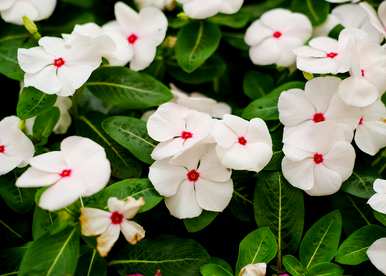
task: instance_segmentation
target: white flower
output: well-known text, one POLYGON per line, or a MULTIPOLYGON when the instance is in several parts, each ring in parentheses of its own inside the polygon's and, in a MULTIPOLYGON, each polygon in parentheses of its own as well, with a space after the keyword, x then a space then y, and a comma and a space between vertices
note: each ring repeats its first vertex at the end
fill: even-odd
POLYGON ((176 0, 183 5, 184 12, 190 17, 196 19, 204 19, 216 15, 217 13, 232 14, 238 12, 242 5, 245 0, 213 0, 209 1, 203 0, 176 0))
POLYGON ((339 39, 340 43, 344 44, 350 56, 350 76, 342 81, 339 88, 339 93, 342 99, 346 104, 359 107, 363 107, 368 106, 376 101, 386 91, 386 49, 377 44, 370 41, 357 30, 353 29, 346 29, 341 32, 339 39))
POLYGON ((15 24, 19 25, 23 25, 23 16, 26 16, 30 19, 34 21, 39 21, 47 18, 51 16, 56 6, 57 0, 2 0, 0 2, 0 14, 4 21, 15 24))
POLYGON ((120 65, 124 65, 130 61, 130 69, 137 71, 142 70, 149 66, 155 58, 157 46, 161 44, 165 37, 168 23, 167 19, 160 9, 149 7, 144 8, 138 13, 122 2, 117 2, 115 5, 115 13, 116 21, 110 22, 103 26, 103 28, 114 40, 117 45, 117 48, 121 56, 119 57, 120 65))
POLYGON ((380 271, 384 274, 386 275, 386 261, 385 263, 386 257, 386 238, 382 238, 377 240, 368 248, 368 249, 366 253, 370 260, 373 265, 380 271))
POLYGON ((160 106, 155 113, 150 116, 147 123, 147 128, 149 136, 160 143, 156 146, 151 155, 154 160, 158 160, 178 155, 197 144, 208 138, 212 129, 213 121, 211 117, 207 114, 188 109, 173 103, 167 103, 160 106))
POLYGON ((378 9, 378 13, 376 13, 373 7, 366 2, 361 2, 360 5, 367 13, 369 17, 370 22, 373 26, 375 28, 385 37, 386 37, 386 1, 384 1, 379 5, 378 9))
POLYGON ((173 102, 191 109, 205 113, 215 118, 222 118, 226 114, 231 114, 231 107, 227 104, 222 102, 218 102, 213 99, 206 96, 197 92, 194 92, 189 95, 175 86, 175 85, 171 84, 171 90, 174 96, 173 102))
POLYGON ((210 211, 220 212, 224 210, 231 200, 233 192, 233 183, 231 178, 231 171, 223 166, 220 162, 217 156, 213 145, 201 144, 191 149, 178 157, 171 160, 162 160, 154 162, 149 169, 149 178, 157 191, 164 196, 166 205, 172 215, 180 219, 197 217, 201 214, 203 209, 210 211))
POLYGON ((87 81, 93 71, 98 68, 101 62, 101 56, 95 53, 93 44, 86 47, 81 47, 76 43, 70 45, 66 43, 64 39, 52 37, 44 37, 39 40, 39 46, 34 48, 26 49, 19 48, 18 53, 18 62, 20 66, 25 73, 24 80, 24 85, 27 87, 31 86, 36 88, 47 94, 56 94, 60 96, 70 96, 87 81))
POLYGON ((217 122, 212 134, 216 142, 217 142, 216 151, 222 164, 226 167, 237 170, 246 170, 258 172, 260 171, 268 164, 272 157, 272 141, 267 127, 264 121, 259 118, 252 119, 251 121, 247 121, 239 117, 232 115, 224 115, 223 120, 217 122))
POLYGON ((327 122, 323 122, 297 132, 292 133, 289 141, 284 140, 283 152, 286 154, 282 161, 282 168, 283 174, 290 184, 304 190, 308 195, 317 196, 330 195, 338 191, 345 180, 349 178, 353 171, 355 159, 355 150, 349 142, 345 141, 345 137, 342 129, 333 124, 327 122))
POLYGON ((80 222, 82 235, 89 236, 99 236, 97 239, 97 249, 100 255, 104 257, 107 255, 115 243, 118 239, 121 232, 129 243, 134 245, 145 237, 145 231, 141 225, 131 220, 137 213, 140 207, 144 205, 144 200, 141 198, 137 200, 131 196, 125 200, 120 200, 114 197, 109 198, 107 203, 109 211, 92 208, 81 208, 80 222))
POLYGON ((347 60, 347 56, 344 50, 339 44, 337 40, 327 37, 318 37, 313 39, 309 42, 309 46, 305 46, 295 49, 294 52, 296 55, 296 64, 298 69, 306 72, 323 74, 332 73, 330 74, 344 73, 349 70, 349 65, 347 60))
POLYGON ((302 128, 307 128, 322 122, 337 123, 345 130, 346 141, 350 142, 353 137, 353 130, 357 127, 360 109, 346 105, 337 94, 338 88, 341 82, 340 78, 332 77, 321 77, 315 78, 307 82, 304 91, 300 89, 292 89, 282 92, 279 98, 278 104, 279 116, 281 123, 285 126, 283 135, 284 139, 290 139, 291 133, 301 131, 302 128))
POLYGON ((346 4, 344 5, 340 5, 334 8, 331 13, 328 17, 325 23, 320 26, 316 28, 314 32, 315 36, 327 36, 331 30, 340 24, 345 28, 356 28, 361 30, 368 34, 371 41, 378 44, 382 41, 383 37, 379 31, 375 28, 372 25, 367 14, 362 7, 357 4, 346 4))
POLYGON ((21 131, 19 127, 20 123, 20 119, 15 116, 4 117, 0 122, 0 175, 6 174, 11 171, 17 167, 23 167, 27 165, 29 161, 33 156, 35 151, 34 146, 27 136, 21 131))
POLYGON ((376 211, 381 213, 386 214, 386 180, 380 179, 376 179, 373 184, 373 188, 376 193, 369 199, 367 203, 376 211))
POLYGON ((153 6, 154 7, 161 9, 167 8, 173 6, 174 2, 174 0, 135 0, 136 5, 141 9, 145 7, 153 6))
MULTIPOLYGON (((72 121, 71 117, 69 113, 69 109, 71 108, 72 104, 70 97, 62 97, 58 96, 54 106, 58 107, 58 108, 60 112, 60 117, 53 130, 54 133, 59 134, 65 134, 70 126, 72 122, 72 121)), ((29 135, 33 135, 33 126, 35 122, 36 118, 37 117, 33 117, 26 120, 25 123, 26 131, 29 135)))
POLYGON ((255 264, 249 264, 242 268, 240 272, 239 276, 265 276, 266 274, 267 264, 265 263, 257 263, 255 264))
POLYGON ((54 211, 66 207, 74 202, 82 196, 91 196, 105 187, 109 180, 111 171, 109 161, 107 160, 105 150, 98 144, 87 138, 74 136, 66 138, 61 142, 61 151, 54 151, 36 156, 30 160, 31 167, 28 169, 17 179, 16 186, 24 188, 31 187, 51 186, 40 196, 39 206, 44 209, 54 211))
POLYGON ((360 114, 357 118, 357 123, 354 140, 359 148, 364 152, 370 155, 375 155, 381 148, 386 147, 386 108, 384 104, 379 100, 368 107, 360 109, 360 114))
POLYGON ((311 37, 312 27, 310 20, 305 15, 298 13, 292 13, 291 11, 283 9, 273 9, 263 14, 260 19, 256 20, 252 24, 247 30, 245 37, 245 41, 250 47, 249 54, 253 63, 257 65, 263 65, 276 64, 279 66, 287 67, 291 65, 295 62, 295 55, 292 51, 302 45, 311 37))

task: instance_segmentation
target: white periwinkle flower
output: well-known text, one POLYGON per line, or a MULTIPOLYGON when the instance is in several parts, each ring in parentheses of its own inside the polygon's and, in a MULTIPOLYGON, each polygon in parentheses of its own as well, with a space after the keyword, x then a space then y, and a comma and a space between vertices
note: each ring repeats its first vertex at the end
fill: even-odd
POLYGON ((358 119, 357 117, 357 123, 354 140, 359 149, 366 153, 370 155, 374 155, 382 148, 386 147, 386 108, 384 104, 379 100, 368 107, 360 109, 360 114, 358 119))
POLYGON ((74 202, 82 196, 91 196, 105 187, 109 180, 111 171, 110 166, 110 162, 107 160, 105 151, 101 146, 89 139, 77 136, 71 136, 62 141, 60 151, 53 151, 36 156, 30 160, 31 167, 28 169, 17 179, 16 186, 22 188, 51 186, 40 196, 39 206, 44 209, 54 211, 66 207, 74 202))
POLYGON ((294 50, 294 52, 296 55, 296 64, 298 69, 304 71, 312 73, 325 74, 332 73, 330 74, 344 73, 349 70, 349 65, 347 60, 347 56, 344 50, 339 45, 337 40, 327 37, 318 37, 313 39, 309 42, 309 46, 303 46, 294 50))
POLYGON ((213 0, 209 1, 203 0, 177 0, 177 2, 182 3, 185 14, 188 16, 195 19, 204 19, 216 15, 217 13, 232 14, 238 12, 242 5, 245 0, 213 0))
POLYGON ((172 215, 180 219, 197 217, 205 210, 219 212, 223 211, 229 203, 232 197, 233 191, 233 183, 231 178, 231 171, 222 165, 218 158, 213 145, 206 144, 202 144, 193 148, 181 155, 171 160, 166 159, 154 162, 151 166, 149 172, 149 178, 157 191, 164 196, 166 205, 172 215))
POLYGON ((360 5, 367 13, 369 17, 370 23, 382 34, 386 37, 386 1, 384 1, 379 5, 378 9, 378 13, 376 13, 374 9, 371 5, 366 2, 361 2, 360 5))
POLYGON ((15 116, 4 117, 0 122, 0 175, 3 175, 11 171, 17 167, 23 167, 27 165, 29 161, 33 156, 35 151, 33 143, 29 139, 19 128, 20 123, 20 119, 15 116))
POLYGON ((211 117, 207 114, 192 110, 173 103, 167 103, 160 106, 155 113, 150 116, 147 122, 147 128, 149 136, 160 143, 156 146, 151 155, 154 160, 158 160, 179 155, 188 149, 208 138, 212 129, 213 121, 211 117))
POLYGON ((141 198, 137 200, 131 196, 125 200, 120 200, 114 197, 109 198, 107 203, 109 211, 92 208, 82 208, 81 211, 80 221, 82 234, 86 236, 99 236, 97 239, 97 249, 100 255, 104 257, 107 255, 115 243, 118 239, 121 232, 129 243, 134 245, 145 237, 145 231, 141 225, 131 220, 137 213, 140 207, 144 205, 144 200, 141 198))
POLYGON ((265 263, 257 263, 255 264, 249 264, 242 268, 240 272, 239 276, 265 276, 266 274, 267 264, 265 263))
POLYGON ((284 140, 283 152, 286 154, 282 161, 282 170, 284 176, 290 184, 303 190, 310 195, 315 196, 331 195, 339 190, 343 182, 350 177, 353 171, 355 159, 355 151, 351 144, 345 140, 344 132, 335 124, 323 122, 297 132, 292 133, 290 138, 284 140))
POLYGON ((123 66, 130 61, 130 69, 137 71, 142 70, 149 66, 155 58, 157 46, 161 44, 165 37, 168 23, 167 19, 161 10, 154 7, 148 7, 141 9, 139 13, 138 13, 122 2, 117 2, 115 5, 115 13, 116 21, 110 22, 103 26, 103 28, 114 40, 117 45, 117 48, 121 56, 118 59, 123 66))
POLYGON ((259 118, 255 118, 250 121, 245 120, 239 117, 232 115, 224 115, 223 120, 216 122, 212 135, 217 143, 216 151, 222 164, 226 167, 237 170, 246 170, 258 172, 262 170, 270 161, 273 153, 272 148, 272 141, 267 126, 264 121, 259 118))
POLYGON ((373 188, 376 193, 369 199, 367 203, 376 211, 381 213, 386 214, 386 180, 380 179, 376 179, 373 184, 373 188))
POLYGON ((340 124, 345 131, 346 140, 351 142, 353 135, 353 130, 357 127, 359 114, 359 109, 346 105, 337 94, 341 81, 338 77, 330 77, 320 77, 312 79, 306 83, 304 91, 300 89, 292 89, 282 92, 278 102, 279 118, 281 122, 285 127, 283 137, 286 139, 291 133, 296 132, 305 127, 311 127, 316 124, 323 122, 335 123, 340 124))
POLYGON ((34 21, 38 21, 49 18, 54 10, 56 6, 57 0, 0 0, 0 13, 3 20, 7 22, 19 25, 23 25, 23 16, 26 16, 30 19, 34 21))
POLYGON ((153 6, 154 7, 161 9, 167 8, 167 9, 171 8, 175 5, 174 2, 176 0, 135 0, 136 5, 141 9, 145 7, 153 6))
POLYGON ((56 94, 59 96, 70 96, 87 81, 93 71, 98 68, 101 62, 101 56, 95 53, 94 49, 95 45, 87 45, 87 47, 82 47, 76 43, 69 45, 64 39, 53 37, 44 37, 39 40, 39 46, 34 48, 26 49, 19 48, 18 53, 18 62, 20 66, 25 73, 24 80, 25 87, 31 86, 36 88, 47 94, 56 94))
POLYGON ((382 238, 377 240, 368 248, 368 249, 366 253, 370 260, 373 265, 380 271, 384 274, 386 275, 386 261, 385 263, 386 257, 386 238, 382 238))
POLYGON ((295 61, 295 55, 292 51, 302 45, 311 37, 312 27, 310 20, 305 15, 298 13, 294 13, 288 10, 282 9, 273 9, 263 14, 260 19, 256 20, 248 29, 245 36, 245 41, 250 47, 249 54, 253 63, 257 65, 264 65, 275 64, 286 67, 291 66, 295 61))

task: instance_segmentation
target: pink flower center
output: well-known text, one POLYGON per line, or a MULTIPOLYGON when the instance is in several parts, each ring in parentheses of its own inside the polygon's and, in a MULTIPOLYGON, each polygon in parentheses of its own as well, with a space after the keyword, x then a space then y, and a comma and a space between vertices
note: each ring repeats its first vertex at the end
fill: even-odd
POLYGON ((333 59, 339 54, 335 52, 330 52, 326 54, 326 57, 329 58, 333 59))
POLYGON ((325 121, 325 117, 323 113, 315 113, 313 116, 313 120, 315 123, 319 123, 320 122, 325 121))
POLYGON ((116 211, 112 212, 110 217, 112 225, 113 224, 121 224, 123 220, 124 216, 120 213, 116 211))
POLYGON ((193 133, 186 131, 182 131, 181 136, 181 138, 185 140, 189 139, 193 137, 193 133))
POLYGON ((362 69, 359 71, 361 72, 361 76, 364 77, 365 77, 365 71, 366 70, 362 69))
POLYGON ((362 115, 359 120, 358 125, 363 125, 364 121, 364 119, 362 115))
POLYGON ((188 180, 191 182, 195 182, 199 179, 200 175, 200 173, 196 170, 190 170, 187 174, 187 176, 186 174, 188 180))
POLYGON ((133 44, 137 41, 138 37, 137 35, 133 33, 134 34, 129 35, 127 39, 129 43, 129 44, 133 44))
POLYGON ((65 63, 65 60, 64 59, 60 57, 60 58, 55 59, 53 65, 54 63, 54 66, 58 68, 62 67, 65 63))
POLYGON ((69 177, 71 176, 72 170, 70 169, 66 169, 64 170, 59 174, 61 178, 69 177))
POLYGON ((0 145, 0 153, 4 153, 5 151, 5 145, 0 145))
POLYGON ((314 162, 315 164, 319 164, 323 162, 324 161, 323 154, 317 153, 315 153, 313 157, 314 162))
POLYGON ((238 138, 238 143, 242 145, 246 145, 247 143, 247 141, 245 137, 242 136, 238 138))
POLYGON ((279 39, 282 35, 283 34, 279 31, 275 31, 273 34, 273 37, 279 39))

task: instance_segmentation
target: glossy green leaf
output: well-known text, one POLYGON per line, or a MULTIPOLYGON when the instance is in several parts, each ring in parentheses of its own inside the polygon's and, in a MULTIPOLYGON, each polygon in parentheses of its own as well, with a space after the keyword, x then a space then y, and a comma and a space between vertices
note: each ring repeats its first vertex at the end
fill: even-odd
POLYGON ((274 87, 274 83, 273 78, 269 75, 254 71, 249 71, 244 75, 243 86, 244 94, 245 94, 250 98, 254 100, 262 97, 269 93, 274 87))
POLYGON ((303 276, 305 273, 305 269, 302 263, 295 257, 291 255, 287 255, 283 257, 283 265, 287 272, 294 276, 303 276))
POLYGON ((305 275, 308 276, 322 275, 325 276, 339 276, 343 275, 343 269, 337 265, 332 263, 320 263, 313 266, 309 269, 305 275))
POLYGON ((207 264, 202 267, 201 267, 200 271, 202 276, 233 276, 232 272, 227 270, 223 267, 219 265, 210 263, 211 264, 207 264))
POLYGON ((367 199, 369 198, 375 193, 373 189, 373 185, 374 181, 378 178, 378 176, 377 172, 373 169, 367 169, 365 170, 363 169, 359 171, 354 171, 353 173, 348 180, 345 181, 342 187, 342 190, 350 194, 358 197, 367 199))
POLYGON ((326 20, 329 13, 330 4, 326 1, 322 0, 292 0, 292 2, 291 7, 293 11, 303 13, 309 18, 314 26, 320 25, 321 24, 326 20))
POLYGON ((217 212, 203 211, 203 213, 199 216, 195 218, 189 219, 184 219, 184 224, 187 230, 192 233, 200 231, 209 225, 216 218, 218 214, 217 212))
POLYGON ((90 248, 88 248, 86 252, 82 255, 80 256, 78 264, 76 271, 75 276, 104 276, 108 275, 107 272, 107 263, 105 259, 100 256, 96 249, 90 248))
POLYGON ((49 108, 42 113, 36 117, 33 127, 33 138, 43 143, 45 143, 53 131, 58 121, 60 116, 60 112, 58 108, 53 106, 49 108))
POLYGON ((214 24, 226 26, 232 28, 237 29, 245 27, 250 20, 250 15, 246 12, 242 10, 240 10, 240 11, 234 14, 229 15, 225 14, 218 14, 209 18, 208 20, 214 24))
POLYGON ((35 189, 22 189, 15 186, 16 179, 12 173, 6 175, 0 176, 0 196, 9 208, 16 212, 21 213, 25 213, 29 211, 33 208, 34 202, 35 189))
POLYGON ((32 87, 27 87, 22 90, 22 92, 19 97, 19 100, 17 106, 17 116, 23 120, 34 117, 42 113, 54 105, 57 97, 56 95, 49 95, 42 92, 32 87))
POLYGON ((385 226, 386 226, 386 214, 381 213, 376 211, 372 212, 374 213, 374 217, 381 223, 385 226))

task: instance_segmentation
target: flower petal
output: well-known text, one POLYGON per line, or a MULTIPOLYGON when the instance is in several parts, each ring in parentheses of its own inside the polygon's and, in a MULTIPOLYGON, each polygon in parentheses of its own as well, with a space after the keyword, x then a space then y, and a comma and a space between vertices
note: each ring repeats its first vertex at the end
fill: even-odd
POLYGON ((107 256, 113 246, 118 239, 119 238, 120 230, 120 225, 115 224, 111 224, 103 234, 97 238, 97 250, 102 257, 103 257, 107 256))
POLYGON ((233 190, 233 183, 232 179, 227 180, 229 181, 221 182, 209 181, 205 179, 201 179, 195 183, 196 198, 199 206, 205 210, 217 212, 221 212, 227 207, 229 203, 232 198, 233 190))
POLYGON ((371 245, 367 251, 367 254, 372 264, 380 271, 384 274, 386 274, 386 265, 385 261, 386 257, 386 238, 381 238, 376 241, 371 245))
POLYGON ((135 71, 139 71, 144 69, 148 67, 153 61, 156 55, 156 46, 147 39, 139 39, 135 44, 133 50, 133 57, 130 63, 130 69, 135 71))
POLYGON ((279 118, 282 123, 286 126, 294 126, 298 125, 304 121, 312 119, 313 115, 316 111, 314 107, 306 96, 303 90, 299 89, 290 89, 281 93, 278 102, 279 118))
POLYGON ((21 68, 24 72, 31 73, 31 74, 36 73, 43 69, 45 67, 53 63, 53 61, 52 57, 45 52, 43 50, 41 47, 32 47, 34 48, 26 49, 21 49, 23 48, 18 49, 17 58, 18 56, 18 62, 21 68))
POLYGON ((314 166, 314 186, 310 189, 305 192, 312 196, 321 196, 330 195, 336 193, 340 188, 342 184, 342 177, 336 172, 332 170, 321 164, 314 166))
POLYGON ((145 237, 145 231, 142 226, 137 223, 133 221, 124 220, 121 224, 120 226, 123 234, 125 238, 130 244, 134 245, 145 237))
POLYGON ((379 193, 375 194, 369 199, 367 203, 371 206, 371 208, 378 212, 383 213, 381 214, 386 214, 386 194, 377 194, 379 193))
POLYGON ((52 65, 49 65, 40 71, 36 73, 30 74, 31 73, 26 73, 24 77, 24 81, 25 87, 29 87, 31 86, 36 88, 47 94, 55 94, 59 92, 62 88, 62 84, 58 78, 56 74, 56 67, 52 65))
POLYGON ((299 161, 293 161, 284 156, 282 163, 282 169, 283 175, 290 184, 295 187, 305 190, 310 190, 314 185, 314 164, 311 159, 307 159, 299 161))
POLYGON ((38 170, 31 167, 30 167, 17 179, 16 184, 17 187, 27 188, 32 187, 40 187, 49 186, 57 182, 60 178, 59 174, 55 173, 49 173, 41 171, 38 170))
POLYGON ((364 107, 369 105, 373 103, 378 99, 379 95, 378 89, 372 84, 363 78, 357 77, 351 77, 344 79, 341 83, 339 87, 338 93, 342 99, 346 104, 358 107, 364 107))
POLYGON ((62 152, 58 151, 54 151, 42 154, 41 154, 31 159, 30 164, 30 165, 36 169, 44 172, 60 174, 64 169, 70 169, 66 163, 63 156, 62 152))
POLYGON ((316 108, 316 112, 326 112, 333 96, 335 95, 341 82, 340 78, 334 77, 319 77, 311 80, 306 83, 305 88, 305 94, 310 101, 316 108))
POLYGON ((249 54, 250 58, 254 64, 259 65, 268 65, 276 63, 279 60, 280 56, 280 52, 281 50, 274 38, 268 38, 256 46, 251 47, 249 51, 249 54))
POLYGON ((347 142, 336 142, 332 147, 330 151, 324 157, 324 165, 335 172, 339 173, 343 181, 344 181, 350 177, 353 171, 356 156, 355 151, 351 144, 347 142))
POLYGON ((374 182, 373 187, 374 191, 378 192, 376 193, 381 193, 386 194, 386 180, 382 179, 376 179, 374 182))
POLYGON ((99 235, 106 231, 110 224, 111 224, 110 213, 105 211, 93 208, 81 208, 80 222, 82 235, 87 236, 94 236, 99 235))
POLYGON ((253 46, 257 45, 263 41, 265 39, 271 36, 272 36, 272 30, 261 23, 262 22, 258 20, 254 22, 253 22, 249 28, 248 28, 246 33, 245 36, 245 41, 248 45, 253 46))
POLYGON ((200 177, 202 177, 207 180, 222 182, 227 181, 230 179, 232 171, 228 169, 222 165, 217 155, 214 147, 213 147, 203 156, 202 156, 198 170, 200 174, 200 177))

